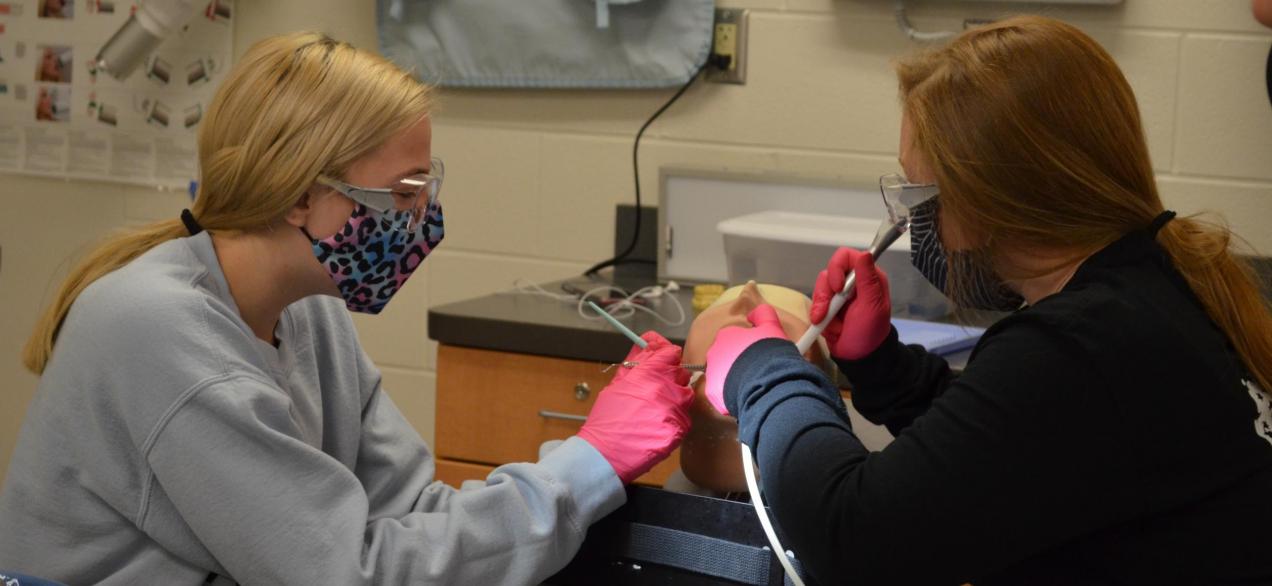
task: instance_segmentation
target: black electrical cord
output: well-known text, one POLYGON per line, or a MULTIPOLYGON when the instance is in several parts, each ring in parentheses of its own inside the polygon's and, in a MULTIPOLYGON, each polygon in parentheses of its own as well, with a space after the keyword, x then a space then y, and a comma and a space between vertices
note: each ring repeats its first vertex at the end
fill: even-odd
POLYGON ((688 81, 641 126, 635 138, 632 154, 636 205, 634 226, 631 240, 625 250, 611 258, 596 264, 586 270, 583 274, 589 277, 594 276, 599 270, 620 264, 638 262, 649 263, 654 262, 643 259, 630 259, 626 258, 635 250, 640 233, 641 221, 641 194, 638 155, 641 139, 647 128, 684 94, 696 80, 707 65, 704 64, 692 74, 688 81))

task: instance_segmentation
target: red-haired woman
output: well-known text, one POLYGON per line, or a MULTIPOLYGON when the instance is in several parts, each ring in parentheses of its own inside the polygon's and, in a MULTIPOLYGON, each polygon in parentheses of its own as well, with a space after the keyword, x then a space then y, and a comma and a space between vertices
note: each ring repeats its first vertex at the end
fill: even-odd
POLYGON ((966 32, 946 46, 904 59, 898 66, 902 102, 901 163, 910 185, 925 185, 940 193, 916 211, 911 243, 914 264, 961 306, 1013 310, 985 333, 965 370, 956 377, 943 359, 900 343, 889 324, 887 281, 867 254, 841 249, 818 280, 811 321, 819 322, 848 270, 858 273, 857 296, 826 330, 827 342, 854 389, 853 403, 865 416, 890 428, 898 438, 882 452, 869 454, 853 435, 835 387, 795 351, 761 308, 751 318, 756 327, 723 329, 708 355, 708 388, 723 388, 719 401, 740 420, 739 437, 755 450, 767 499, 794 552, 820 583, 893 584, 1270 584, 1272 579, 1272 402, 1272 316, 1247 266, 1231 254, 1229 231, 1162 208, 1134 95, 1116 64, 1098 44, 1073 27, 1044 17, 1017 17, 966 32))

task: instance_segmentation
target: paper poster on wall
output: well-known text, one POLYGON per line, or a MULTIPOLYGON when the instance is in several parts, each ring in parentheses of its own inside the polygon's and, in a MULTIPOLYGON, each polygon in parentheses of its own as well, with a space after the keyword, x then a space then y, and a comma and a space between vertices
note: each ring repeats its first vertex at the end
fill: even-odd
POLYGON ((95 69, 94 59, 101 48, 137 8, 136 3, 113 0, 0 0, 0 171, 72 178, 113 180, 184 189, 197 175, 196 136, 206 108, 232 57, 233 0, 213 0, 188 26, 162 43, 129 78, 121 81, 95 69))

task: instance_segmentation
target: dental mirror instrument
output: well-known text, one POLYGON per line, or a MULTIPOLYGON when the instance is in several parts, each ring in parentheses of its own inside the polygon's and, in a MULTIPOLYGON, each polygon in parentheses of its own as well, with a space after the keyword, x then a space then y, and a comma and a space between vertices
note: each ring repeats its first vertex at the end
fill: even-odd
MULTIPOLYGON (((635 344, 642 349, 646 349, 648 345, 647 341, 641 338, 598 305, 591 301, 586 301, 586 304, 603 317, 612 326, 627 337, 635 344)), ((687 370, 692 371, 697 375, 701 375, 705 370, 705 364, 682 364, 681 367, 687 370)), ((636 363, 623 362, 622 365, 628 367, 634 367, 636 363)))
POLYGON ((585 303, 590 307, 608 322, 614 328, 628 338, 637 346, 642 349, 646 349, 649 343, 641 338, 634 332, 619 321, 602 308, 590 300, 585 303))

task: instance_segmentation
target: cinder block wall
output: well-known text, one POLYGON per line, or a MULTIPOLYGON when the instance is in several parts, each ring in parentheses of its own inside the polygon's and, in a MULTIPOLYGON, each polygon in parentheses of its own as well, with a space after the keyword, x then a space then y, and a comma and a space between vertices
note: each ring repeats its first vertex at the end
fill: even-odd
MULTIPOLYGON (((427 440, 432 438, 435 347, 426 340, 426 307, 508 288, 516 277, 541 281, 574 275, 612 250, 614 204, 632 201, 630 150, 634 131, 671 92, 445 91, 435 116, 434 151, 446 159, 448 176, 443 195, 449 228, 445 243, 381 316, 356 318, 364 346, 384 371, 386 387, 427 440)), ((897 32, 887 0, 720 0, 720 6, 751 8, 748 83, 744 86, 697 84, 647 134, 641 150, 645 201, 656 201, 658 168, 664 165, 827 178, 866 185, 896 168, 899 113, 890 60, 915 46, 897 32)), ((1246 0, 1127 0, 1112 8, 988 2, 912 2, 911 18, 921 30, 956 29, 966 17, 990 18, 1027 10, 1072 21, 1098 39, 1117 59, 1137 92, 1166 204, 1183 213, 1217 210, 1264 256, 1272 253, 1272 110, 1262 81, 1272 33, 1254 22, 1246 0)), ((4 469, 36 380, 21 370, 16 355, 66 258, 105 231, 127 223, 174 216, 185 203, 181 196, 133 188, 2 176, 0 180, 0 244, 3 248, 0 294, 0 468, 4 469)), ((262 36, 300 29, 320 29, 364 47, 375 47, 374 0, 245 0, 240 3, 235 42, 236 55, 262 36)))

